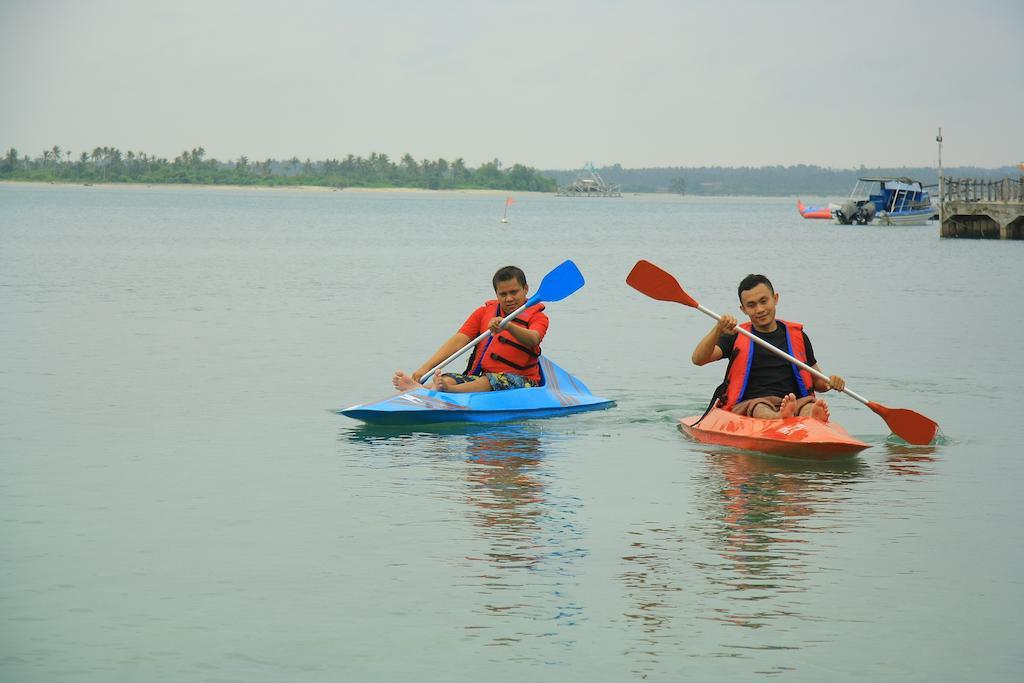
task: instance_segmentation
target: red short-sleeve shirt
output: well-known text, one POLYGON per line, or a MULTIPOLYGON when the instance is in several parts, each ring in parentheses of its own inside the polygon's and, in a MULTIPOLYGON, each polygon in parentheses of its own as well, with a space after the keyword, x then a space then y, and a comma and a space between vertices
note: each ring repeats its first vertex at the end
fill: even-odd
MULTIPOLYGON (((484 329, 484 325, 493 318, 501 316, 500 307, 495 304, 489 305, 485 304, 476 309, 466 320, 458 331, 471 339, 478 337, 484 329)), ((529 322, 529 329, 539 334, 542 341, 549 326, 549 319, 544 312, 540 311, 533 315, 529 322)))

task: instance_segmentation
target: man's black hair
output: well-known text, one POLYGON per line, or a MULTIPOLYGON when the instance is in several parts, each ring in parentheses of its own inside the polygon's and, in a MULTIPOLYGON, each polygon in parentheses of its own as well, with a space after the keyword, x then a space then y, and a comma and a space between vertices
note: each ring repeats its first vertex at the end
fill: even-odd
POLYGON ((525 287, 527 284, 525 273, 519 268, 511 265, 500 268, 494 275, 492 279, 492 284, 495 291, 497 290, 498 283, 513 279, 516 279, 521 286, 525 287))
POLYGON ((749 274, 740 281, 738 288, 738 296, 742 304, 742 292, 751 290, 760 284, 765 284, 773 295, 775 291, 770 280, 765 276, 761 274, 749 274))

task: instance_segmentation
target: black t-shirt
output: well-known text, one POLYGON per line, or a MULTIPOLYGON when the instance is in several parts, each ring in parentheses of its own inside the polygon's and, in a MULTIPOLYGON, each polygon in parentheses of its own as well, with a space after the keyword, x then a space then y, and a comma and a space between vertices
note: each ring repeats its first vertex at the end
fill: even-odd
MULTIPOLYGON (((783 396, 792 393, 800 396, 794 372, 797 368, 788 361, 753 343, 754 355, 746 389, 740 400, 744 400, 768 396, 783 396)), ((780 322, 773 333, 764 333, 751 329, 754 335, 789 354, 785 328, 780 322)), ((728 359, 732 357, 735 342, 738 335, 720 335, 717 344, 722 351, 724 358, 728 359)), ((813 367, 816 363, 812 346, 807 334, 802 334, 807 356, 806 364, 813 367)))

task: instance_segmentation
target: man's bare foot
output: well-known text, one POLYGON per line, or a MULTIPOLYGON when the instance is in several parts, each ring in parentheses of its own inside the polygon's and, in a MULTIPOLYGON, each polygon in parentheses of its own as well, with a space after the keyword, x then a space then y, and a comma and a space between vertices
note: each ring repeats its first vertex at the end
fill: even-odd
POLYGON ((826 400, 818 399, 812 403, 810 416, 813 418, 823 422, 828 422, 830 417, 829 409, 826 400))
POLYGON ((422 385, 417 382, 411 377, 400 370, 397 370, 393 377, 393 384, 396 390, 401 391, 407 391, 422 387, 422 385))
POLYGON ((435 373, 432 384, 432 388, 436 391, 447 392, 450 387, 450 383, 447 377, 440 373, 435 373))
POLYGON ((796 402, 796 398, 794 394, 790 393, 783 397, 779 410, 779 418, 789 418, 795 416, 796 402))

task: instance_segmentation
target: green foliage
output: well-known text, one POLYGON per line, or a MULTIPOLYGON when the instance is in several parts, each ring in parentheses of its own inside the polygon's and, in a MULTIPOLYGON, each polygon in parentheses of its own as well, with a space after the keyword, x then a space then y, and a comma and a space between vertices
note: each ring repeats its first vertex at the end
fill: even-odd
POLYGON ((536 169, 518 164, 505 171, 497 159, 476 169, 468 168, 461 157, 450 163, 444 159, 418 161, 406 153, 396 165, 386 154, 372 153, 368 159, 349 155, 344 160, 301 161, 296 157, 283 161, 270 159, 255 163, 244 155, 229 163, 207 158, 203 147, 186 150, 172 160, 130 151, 123 153, 115 147, 98 147, 90 152, 82 152, 76 161, 71 160, 72 154, 55 146, 35 158, 23 157, 12 147, 0 160, 0 179, 58 182, 115 182, 161 184, 165 183, 227 185, 356 187, 447 189, 487 189, 552 192, 557 189, 555 181, 540 174, 536 169))
MULTIPOLYGON (((179 183, 183 184, 405 188, 442 189, 489 189, 511 191, 555 192, 557 186, 570 184, 579 172, 565 170, 543 171, 517 163, 505 170, 498 158, 471 169, 461 157, 450 162, 442 158, 417 160, 405 153, 396 164, 385 154, 373 153, 367 158, 350 155, 341 160, 333 158, 317 161, 297 159, 253 161, 244 155, 233 161, 223 162, 207 157, 203 146, 184 151, 172 160, 111 147, 99 147, 75 154, 56 145, 32 159, 12 147, 0 156, 0 179, 57 182, 179 183)), ((810 165, 754 167, 685 167, 626 169, 617 164, 597 169, 605 181, 621 185, 623 192, 666 192, 695 195, 733 195, 845 197, 860 176, 874 175, 908 176, 929 185, 938 182, 935 168, 881 168, 833 169, 810 165)), ((991 179, 1017 176, 1016 168, 987 169, 967 167, 946 169, 946 176, 991 179)))

